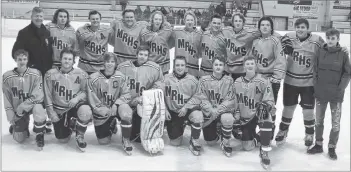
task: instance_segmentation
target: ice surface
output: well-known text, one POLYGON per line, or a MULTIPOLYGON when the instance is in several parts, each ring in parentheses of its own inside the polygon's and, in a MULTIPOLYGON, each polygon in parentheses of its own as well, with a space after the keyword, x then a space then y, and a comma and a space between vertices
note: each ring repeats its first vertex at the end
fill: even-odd
MULTIPOLYGON (((201 136, 203 147, 202 155, 197 157, 192 155, 188 148, 190 133, 190 128, 186 127, 185 136, 182 146, 178 147, 170 146, 167 134, 163 135, 166 143, 164 154, 152 157, 144 151, 140 144, 134 144, 135 148, 133 152, 132 156, 128 156, 122 151, 120 128, 118 134, 113 136, 112 144, 106 146, 100 145, 97 143, 93 125, 89 126, 85 137, 88 144, 85 154, 77 151, 73 137, 68 144, 59 144, 53 133, 45 136, 45 146, 42 152, 36 151, 35 136, 31 130, 32 124, 30 125, 31 137, 23 144, 17 144, 12 138, 8 131, 9 126, 4 109, 2 109, 2 170, 7 170, 24 171, 28 170, 35 171, 66 171, 70 170, 89 171, 123 170, 144 171, 166 170, 177 171, 184 171, 188 170, 197 171, 210 170, 212 171, 263 170, 259 162, 258 149, 248 152, 242 151, 238 141, 231 158, 226 158, 220 149, 219 144, 213 147, 205 145, 201 136)), ((276 147, 275 141, 272 142, 273 149, 269 154, 271 158, 272 170, 287 170, 291 171, 296 170, 322 170, 333 171, 350 170, 350 87, 348 87, 345 96, 345 100, 343 104, 340 136, 336 151, 338 154, 338 161, 332 161, 327 158, 327 145, 329 134, 331 127, 331 118, 329 106, 326 113, 324 136, 325 140, 324 153, 319 155, 307 155, 303 140, 304 136, 304 129, 302 111, 300 107, 296 109, 286 144, 280 148, 276 147)), ((15 68, 15 64, 11 56, 12 47, 16 38, 2 38, 2 72, 15 68)), ((279 93, 277 108, 278 108, 276 126, 281 121, 282 101, 282 88, 279 93)), ((344 35, 341 39, 341 46, 347 46, 350 52, 350 35, 344 35)))

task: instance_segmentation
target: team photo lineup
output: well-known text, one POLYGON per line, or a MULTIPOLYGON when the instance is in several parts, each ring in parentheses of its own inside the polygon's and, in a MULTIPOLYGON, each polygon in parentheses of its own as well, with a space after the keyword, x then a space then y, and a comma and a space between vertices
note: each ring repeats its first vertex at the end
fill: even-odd
POLYGON ((170 147, 186 144, 193 156, 206 156, 200 138, 201 132, 206 145, 220 145, 220 151, 227 157, 235 156, 234 143, 240 141, 244 152, 259 149, 257 162, 265 169, 269 169, 271 162, 269 155, 274 141, 277 146, 283 147, 289 134, 289 128, 297 106, 302 108, 304 131, 302 144, 306 146, 306 156, 323 153, 323 142, 324 122, 333 123, 326 146, 327 157, 334 161, 338 159, 336 148, 339 138, 342 107, 345 91, 350 81, 351 69, 348 49, 339 44, 340 32, 332 27, 325 32, 325 39, 309 30, 310 24, 307 18, 297 18, 294 23, 295 30, 282 35, 275 31, 273 20, 267 16, 260 17, 257 28, 245 28, 245 15, 236 12, 229 21, 229 26, 224 25, 222 14, 215 14, 211 17, 208 25, 199 27, 196 14, 190 10, 184 13, 184 26, 172 26, 161 11, 155 10, 150 16, 150 21, 137 21, 134 9, 124 9, 121 19, 113 20, 109 25, 101 24, 102 14, 97 10, 91 9, 88 16, 90 22, 78 28, 74 28, 70 25, 69 12, 61 8, 56 10, 51 22, 44 24, 44 10, 40 7, 34 7, 31 13, 31 23, 19 31, 12 52, 12 57, 17 66, 3 74, 2 84, 4 107, 7 119, 10 124, 9 132, 16 143, 21 144, 29 137, 31 132, 35 133, 36 148, 40 151, 45 151, 45 136, 52 132, 59 143, 67 143, 73 138, 77 148, 81 153, 89 150, 89 143, 84 138, 88 125, 93 125, 97 140, 100 145, 109 145, 120 124, 122 148, 126 155, 132 156, 134 144, 141 144, 145 151, 154 156, 162 153, 166 145, 162 137, 165 131, 168 135, 170 147), (183 144, 183 135, 186 127, 190 127, 190 141, 183 144), (332 121, 324 121, 328 102, 330 107, 332 121), (283 102, 282 114, 277 114, 276 103, 283 102), (33 128, 29 128, 31 114, 34 121, 33 128), (278 100, 278 92, 282 92, 283 98, 278 100), (174 48, 174 55, 169 51, 174 48), (281 119, 280 123, 276 122, 277 118, 281 119), (114 50, 108 49, 109 44, 114 50))

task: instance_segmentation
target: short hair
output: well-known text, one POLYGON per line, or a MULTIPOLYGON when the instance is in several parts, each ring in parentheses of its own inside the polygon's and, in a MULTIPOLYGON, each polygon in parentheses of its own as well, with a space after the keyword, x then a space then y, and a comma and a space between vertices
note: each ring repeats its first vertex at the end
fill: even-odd
POLYGON ((222 17, 218 14, 217 13, 212 16, 211 17, 210 21, 212 22, 213 19, 216 18, 221 20, 222 22, 222 17))
POLYGON ((73 49, 69 47, 65 47, 65 49, 64 47, 60 53, 60 60, 62 60, 63 54, 72 54, 73 55, 73 59, 75 62, 76 53, 73 49))
POLYGON ((127 9, 122 12, 122 16, 124 17, 126 13, 131 12, 134 14, 135 14, 135 11, 131 9, 127 9))
POLYGON ((57 24, 58 16, 59 13, 62 12, 66 13, 67 15, 67 21, 65 25, 66 26, 70 26, 69 12, 65 9, 61 8, 57 10, 56 10, 53 17, 52 22, 53 23, 57 24))
POLYGON ((245 16, 244 15, 240 13, 237 13, 233 15, 232 18, 232 23, 231 24, 235 23, 234 22, 234 17, 237 16, 244 21, 242 22, 245 23, 246 21, 245 16))
POLYGON ((117 58, 116 54, 115 54, 111 52, 106 52, 103 54, 103 58, 104 62, 108 61, 109 60, 114 59, 114 60, 117 65, 117 58))
POLYGON ((148 51, 148 55, 150 55, 150 51, 149 47, 145 45, 142 45, 138 47, 137 50, 136 54, 137 56, 139 52, 142 51, 148 51))
POLYGON ((216 59, 217 60, 218 60, 224 63, 225 65, 226 61, 226 58, 224 56, 216 55, 212 60, 213 65, 216 59))
POLYGON ((186 64, 187 62, 186 57, 184 56, 175 56, 173 62, 173 67, 175 64, 176 59, 177 60, 181 60, 185 61, 186 64))
POLYGON ((93 10, 89 12, 88 19, 90 19, 90 16, 93 15, 99 14, 101 20, 102 15, 101 17, 101 13, 96 10, 93 10))
POLYGON ((336 35, 338 39, 339 37, 340 39, 340 31, 338 31, 338 30, 334 28, 331 28, 327 30, 325 34, 326 34, 327 38, 328 36, 332 36, 336 35))
POLYGON ((25 50, 23 49, 19 49, 15 51, 13 57, 14 60, 16 60, 19 55, 23 55, 27 57, 29 57, 29 53, 25 50))
POLYGON ((245 56, 243 60, 244 65, 246 61, 253 60, 256 62, 256 58, 253 56, 251 55, 247 55, 249 56, 245 56))
POLYGON ((258 23, 258 28, 260 29, 262 21, 268 21, 270 23, 271 27, 271 34, 275 33, 274 32, 274 28, 273 19, 272 21, 271 17, 265 16, 261 18, 258 23))
POLYGON ((309 23, 307 19, 303 18, 299 18, 295 21, 294 26, 295 27, 301 24, 305 24, 308 30, 309 28, 309 23))
POLYGON ((32 10, 32 15, 38 13, 42 13, 43 11, 44 10, 40 7, 34 7, 32 10))

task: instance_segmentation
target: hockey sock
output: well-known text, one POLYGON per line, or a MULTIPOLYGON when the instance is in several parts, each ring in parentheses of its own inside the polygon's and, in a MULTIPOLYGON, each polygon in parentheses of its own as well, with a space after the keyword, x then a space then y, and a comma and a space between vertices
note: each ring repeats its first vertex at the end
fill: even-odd
POLYGON ((194 139, 198 139, 200 137, 201 129, 201 124, 199 123, 194 123, 192 124, 191 125, 191 137, 194 139))
POLYGON ((303 109, 304 122, 305 128, 305 133, 311 135, 315 134, 314 133, 315 122, 313 109, 303 109))
POLYGON ((271 139, 273 139, 275 131, 276 126, 275 125, 276 115, 272 116, 272 121, 271 126, 272 124, 271 131, 271 139))
POLYGON ((122 120, 121 123, 122 137, 128 139, 130 139, 132 128, 132 124, 128 121, 122 120))
POLYGON ((231 137, 232 132, 233 128, 233 126, 230 126, 230 127, 222 125, 221 129, 222 131, 222 135, 224 139, 230 139, 231 137))
POLYGON ((272 136, 272 131, 273 125, 272 123, 268 121, 264 121, 264 122, 260 124, 260 142, 262 146, 270 146, 270 144, 272 136))
POLYGON ((44 133, 44 132, 46 129, 46 121, 42 121, 44 122, 34 122, 34 126, 33 131, 36 133, 44 133))
POLYGON ((296 108, 296 105, 292 105, 294 106, 284 106, 282 114, 282 119, 280 124, 279 129, 283 131, 288 130, 293 117, 294 112, 296 108))
POLYGON ((85 122, 85 123, 80 120, 81 119, 77 119, 76 126, 76 133, 77 135, 81 134, 79 135, 84 135, 87 129, 87 126, 88 122, 85 122))

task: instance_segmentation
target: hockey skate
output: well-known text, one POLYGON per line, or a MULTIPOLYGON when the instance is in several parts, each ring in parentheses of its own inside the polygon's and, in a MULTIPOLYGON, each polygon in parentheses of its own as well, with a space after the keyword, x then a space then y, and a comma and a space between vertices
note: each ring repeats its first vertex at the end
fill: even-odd
POLYGON ((305 146, 310 147, 313 143, 313 136, 315 135, 306 134, 304 139, 305 143, 305 146))
POLYGON ((36 143, 39 151, 43 150, 44 144, 45 146, 44 139, 44 133, 37 133, 36 137, 35 141, 36 139, 36 143))
POLYGON ((260 153, 259 155, 261 160, 260 162, 262 166, 265 170, 270 170, 270 159, 268 155, 268 151, 261 150, 263 149, 261 147, 260 149, 260 153))
POLYGON ((199 156, 200 155, 201 147, 200 143, 199 143, 198 139, 195 139, 191 138, 189 142, 190 143, 189 148, 192 153, 196 156, 199 156))
POLYGON ((77 134, 76 137, 76 145, 78 149, 82 152, 85 152, 85 147, 86 149, 87 144, 84 140, 84 136, 80 134, 77 134))
POLYGON ((131 155, 132 153, 133 147, 129 139, 127 139, 123 137, 122 138, 122 142, 123 148, 127 155, 131 155))
POLYGON ((228 157, 230 157, 232 154, 232 150, 233 150, 231 146, 230 145, 230 140, 228 139, 222 138, 222 140, 220 146, 224 154, 228 157))
POLYGON ((279 130, 279 131, 276 136, 275 138, 276 144, 277 146, 281 146, 281 145, 285 144, 288 132, 288 130, 279 130))

